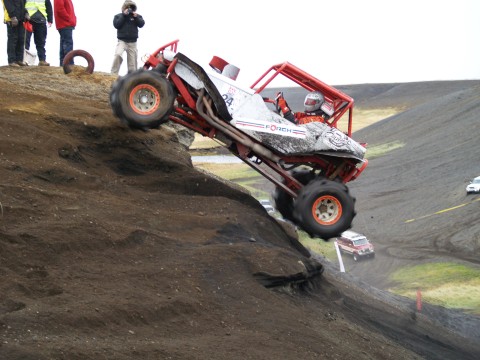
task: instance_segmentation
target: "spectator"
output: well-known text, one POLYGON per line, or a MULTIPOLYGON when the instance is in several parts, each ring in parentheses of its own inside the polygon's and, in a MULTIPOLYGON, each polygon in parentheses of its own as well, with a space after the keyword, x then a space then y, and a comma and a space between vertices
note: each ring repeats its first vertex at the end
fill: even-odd
MULTIPOLYGON (((46 53, 45 48, 47 33, 47 23, 49 28, 53 21, 53 14, 51 2, 50 0, 26 0, 25 8, 29 15, 30 20, 29 20, 32 25, 33 34, 39 60, 38 66, 47 66, 51 65, 46 61, 46 53)), ((30 43, 32 32, 27 31, 26 34, 25 45, 25 49, 30 50, 30 43)))
POLYGON ((8 62, 10 66, 28 66, 24 61, 25 29, 22 25, 26 18, 28 21, 28 14, 25 9, 25 0, 2 0, 4 11, 4 22, 7 27, 7 50, 8 62))
POLYGON ((113 74, 118 74, 123 60, 122 55, 125 51, 127 54, 127 60, 128 72, 131 72, 137 69, 137 59, 138 53, 137 49, 138 29, 144 26, 145 22, 142 16, 137 13, 137 7, 134 1, 126 0, 122 6, 122 12, 114 16, 113 23, 114 26, 117 30, 117 35, 118 41, 115 52, 111 72, 113 74))
MULTIPOLYGON (((73 50, 73 31, 75 28, 77 21, 72 0, 54 0, 54 16, 57 30, 59 31, 60 37, 60 66, 63 66, 64 57, 68 53, 73 50)), ((73 65, 73 58, 70 64, 73 65)))

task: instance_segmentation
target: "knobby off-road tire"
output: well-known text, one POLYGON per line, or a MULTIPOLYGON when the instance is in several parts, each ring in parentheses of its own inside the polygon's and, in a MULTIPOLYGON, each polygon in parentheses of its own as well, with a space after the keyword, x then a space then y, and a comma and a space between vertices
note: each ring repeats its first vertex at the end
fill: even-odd
POLYGON ((355 214, 354 206, 355 200, 349 193, 347 187, 342 183, 324 179, 317 179, 312 181, 302 188, 294 204, 293 216, 297 224, 312 237, 319 237, 325 240, 338 236, 344 231, 350 228, 355 214))
POLYGON ((123 82, 123 77, 119 77, 112 85, 109 96, 109 102, 113 112, 115 116, 121 120, 125 125, 129 125, 128 124, 125 120, 121 118, 122 114, 116 110, 120 107, 113 104, 118 104, 118 95, 119 91, 122 86, 123 82))
POLYGON ((70 64, 74 58, 78 56, 83 58, 87 61, 87 65, 86 72, 90 74, 92 74, 94 70, 94 60, 91 54, 84 50, 72 50, 65 55, 63 62, 63 69, 65 74, 69 74, 72 70, 70 64))
MULTIPOLYGON (((291 195, 290 195, 282 189, 277 187, 274 192, 272 196, 275 204, 275 208, 277 209, 284 219, 292 222, 296 222, 293 216, 294 200, 291 195)), ((314 174, 307 170, 293 170, 292 175, 296 180, 305 185, 315 178, 314 174)), ((287 182, 283 181, 284 185, 287 182)))
POLYGON ((148 129, 157 128, 163 123, 168 122, 168 117, 172 111, 175 98, 175 94, 172 85, 160 72, 141 69, 140 70, 130 73, 116 81, 112 86, 110 96, 110 101, 113 112, 121 121, 133 128, 148 129))

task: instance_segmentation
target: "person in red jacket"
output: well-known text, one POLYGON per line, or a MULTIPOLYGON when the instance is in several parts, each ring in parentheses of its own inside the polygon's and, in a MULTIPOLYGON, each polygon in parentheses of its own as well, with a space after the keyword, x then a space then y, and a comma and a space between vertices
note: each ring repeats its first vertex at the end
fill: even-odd
MULTIPOLYGON (((54 0, 54 16, 56 27, 59 32, 60 36, 60 66, 63 66, 64 56, 69 52, 73 50, 73 31, 75 28, 77 21, 72 0, 54 0)), ((73 66, 73 59, 71 63, 73 66)))
POLYGON ((292 113, 284 97, 282 92, 276 93, 275 103, 277 112, 281 114, 286 119, 298 125, 313 122, 324 122, 330 118, 334 111, 333 105, 326 101, 322 93, 318 91, 307 93, 304 103, 305 112, 298 112, 292 113))

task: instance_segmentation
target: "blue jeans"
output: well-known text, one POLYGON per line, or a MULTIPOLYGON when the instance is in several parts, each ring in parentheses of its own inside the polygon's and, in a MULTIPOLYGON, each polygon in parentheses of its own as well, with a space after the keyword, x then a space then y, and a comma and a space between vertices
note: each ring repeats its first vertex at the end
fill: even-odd
POLYGON ((24 53, 24 42, 25 30, 21 21, 16 27, 12 27, 10 23, 7 23, 7 49, 8 63, 15 63, 19 61, 23 61, 24 53))
MULTIPOLYGON (((33 35, 38 57, 40 61, 46 61, 46 53, 45 49, 47 33, 47 23, 32 22, 33 28, 33 35)), ((32 33, 27 31, 25 41, 25 49, 30 50, 30 45, 32 33)))
MULTIPOLYGON (((73 38, 72 34, 74 29, 73 27, 68 27, 66 28, 60 29, 58 30, 60 35, 60 66, 63 66, 63 61, 66 54, 73 50, 73 38)), ((73 60, 69 64, 74 65, 73 60)))

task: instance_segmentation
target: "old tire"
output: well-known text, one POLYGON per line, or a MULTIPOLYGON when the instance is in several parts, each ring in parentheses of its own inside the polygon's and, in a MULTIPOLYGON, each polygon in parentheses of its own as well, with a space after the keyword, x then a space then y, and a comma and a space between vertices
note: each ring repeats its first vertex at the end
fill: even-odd
POLYGON ((340 182, 323 179, 318 179, 309 183, 301 189, 297 198, 294 204, 293 216, 297 224, 312 237, 319 237, 325 240, 339 236, 344 231, 350 228, 355 214, 354 207, 355 199, 351 197, 346 186, 340 182))
MULTIPOLYGON (((277 187, 272 195, 277 211, 281 214, 284 219, 289 221, 294 222, 293 212, 294 206, 294 200, 291 195, 286 192, 281 188, 277 187)), ((308 184, 316 176, 307 170, 294 170, 291 175, 298 181, 304 185, 308 184)), ((282 182, 285 183, 285 181, 282 182)))
POLYGON ((110 100, 113 111, 116 116, 133 128, 149 129, 158 127, 163 123, 168 121, 168 117, 172 111, 175 98, 175 94, 172 86, 168 80, 159 72, 140 69, 140 70, 128 74, 113 84, 110 95, 110 100))
POLYGON ((85 59, 87 62, 86 72, 90 74, 92 74, 94 70, 94 60, 91 54, 84 50, 72 50, 65 55, 63 62, 63 69, 65 74, 67 74, 71 72, 72 71, 71 66, 71 64, 70 64, 75 57, 79 56, 85 59))

